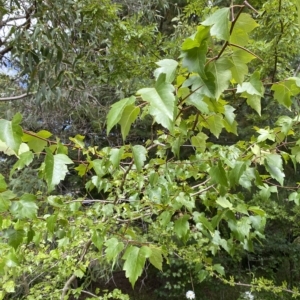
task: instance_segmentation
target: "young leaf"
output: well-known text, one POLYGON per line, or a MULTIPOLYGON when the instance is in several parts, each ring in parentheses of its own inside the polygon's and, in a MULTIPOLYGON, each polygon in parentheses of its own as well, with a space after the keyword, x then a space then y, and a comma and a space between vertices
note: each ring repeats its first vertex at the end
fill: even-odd
POLYGON ((124 110, 128 105, 132 105, 134 104, 136 99, 135 98, 134 96, 129 97, 131 98, 126 98, 119 101, 113 104, 107 116, 107 135, 108 135, 112 128, 120 121, 124 110))
POLYGON ((147 150, 143 146, 139 145, 136 145, 132 147, 133 156, 134 162, 138 172, 140 172, 141 171, 144 164, 144 162, 146 159, 147 150))
POLYGON ((223 8, 218 10, 214 13, 202 23, 202 25, 207 26, 212 26, 210 30, 211 35, 216 37, 227 41, 229 38, 230 33, 229 30, 230 25, 229 20, 229 18, 230 8, 223 8))
POLYGON ((124 267, 123 265, 123 270, 126 271, 126 277, 129 278, 130 283, 131 283, 133 288, 138 278, 142 273, 145 263, 147 257, 148 259, 151 255, 152 250, 148 247, 144 246, 140 248, 131 245, 127 248, 125 253, 122 258, 123 259, 125 260, 124 267))
POLYGON ((42 130, 37 133, 33 133, 32 131, 32 134, 24 133, 22 140, 28 144, 29 148, 33 150, 35 153, 39 153, 43 151, 46 146, 47 146, 48 142, 44 140, 52 136, 53 135, 49 132, 44 130, 42 130))
POLYGON ((53 155, 50 150, 47 147, 46 150, 45 165, 44 176, 48 186, 48 191, 52 191, 54 189, 55 185, 59 184, 60 181, 64 179, 68 171, 67 164, 73 164, 73 162, 69 157, 64 154, 59 154, 53 155))
POLYGON ((21 140, 23 133, 21 126, 19 126, 20 121, 21 122, 22 118, 21 114, 17 113, 13 118, 12 121, 8 121, 3 119, 0 119, 0 141, 4 142, 7 146, 7 147, 11 149, 17 154, 22 140, 21 140))

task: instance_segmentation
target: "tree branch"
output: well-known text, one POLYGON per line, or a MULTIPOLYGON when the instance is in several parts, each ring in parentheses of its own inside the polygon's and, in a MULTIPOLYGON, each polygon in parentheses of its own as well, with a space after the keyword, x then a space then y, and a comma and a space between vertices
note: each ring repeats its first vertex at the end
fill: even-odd
POLYGON ((36 93, 37 92, 34 92, 30 93, 25 93, 17 96, 13 96, 0 98, 0 101, 10 101, 23 99, 36 93))

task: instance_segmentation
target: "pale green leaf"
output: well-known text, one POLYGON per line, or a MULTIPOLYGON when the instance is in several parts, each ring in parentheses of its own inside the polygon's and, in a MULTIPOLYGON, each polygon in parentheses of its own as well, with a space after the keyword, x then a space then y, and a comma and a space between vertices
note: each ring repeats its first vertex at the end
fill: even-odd
POLYGON ((155 85, 155 88, 147 88, 141 89, 137 92, 145 101, 149 102, 150 106, 163 113, 171 120, 173 120, 174 109, 175 105, 174 86, 169 83, 165 82, 166 74, 160 74, 155 85))
POLYGON ((203 153, 205 151, 206 147, 206 141, 208 138, 208 137, 205 133, 201 132, 200 131, 197 135, 192 137, 191 140, 191 144, 195 147, 197 151, 203 153))
POLYGON ((108 262, 112 261, 113 262, 112 267, 113 267, 120 253, 124 248, 124 246, 123 242, 119 242, 116 238, 111 238, 105 242, 106 249, 105 250, 106 258, 108 262))
POLYGON ((164 59, 162 60, 161 60, 156 63, 161 68, 157 68, 154 72, 154 75, 157 80, 159 76, 159 75, 163 73, 166 74, 166 82, 168 83, 172 83, 175 78, 176 74, 176 70, 178 65, 178 62, 172 59, 164 59))
POLYGON ((216 37, 227 41, 229 38, 230 33, 229 32, 230 25, 229 18, 230 8, 223 8, 218 10, 214 13, 202 23, 202 25, 207 26, 212 26, 210 30, 211 35, 216 37))
POLYGON ((29 166, 29 165, 33 160, 34 156, 32 152, 30 151, 26 152, 25 152, 20 155, 18 160, 13 166, 10 172, 10 177, 12 176, 15 170, 20 170, 24 168, 25 166, 29 166))
POLYGON ((18 113, 13 117, 12 121, 8 121, 3 119, 0 119, 0 141, 1 141, 7 145, 7 147, 11 149, 17 154, 21 143, 22 142, 22 138, 23 132, 21 126, 19 125, 22 119, 22 116, 18 113))
POLYGON ((28 144, 29 148, 33 150, 35 153, 39 153, 42 152, 47 145, 49 143, 44 139, 46 139, 52 136, 53 135, 49 132, 44 130, 42 130, 37 133, 29 132, 23 134, 22 140, 28 144))
POLYGON ((163 260, 162 253, 161 249, 157 248, 155 248, 151 247, 151 254, 149 258, 150 263, 156 268, 161 271, 162 271, 162 266, 163 260))
POLYGON ((36 217, 37 213, 38 207, 36 203, 36 196, 31 194, 23 194, 19 200, 17 201, 13 201, 11 205, 10 210, 12 214, 15 218, 22 219, 27 218, 32 219, 36 217))
POLYGON ((114 168, 120 167, 119 166, 119 164, 121 159, 124 152, 124 147, 122 147, 118 149, 118 148, 111 149, 110 154, 110 160, 114 168))
POLYGON ((255 21, 250 15, 245 13, 241 13, 238 17, 237 21, 235 22, 233 30, 230 37, 230 42, 241 46, 245 46, 248 42, 249 38, 248 33, 249 33, 254 30, 257 26, 259 26, 255 21))
POLYGON ((233 207, 231 202, 230 202, 224 197, 218 197, 216 201, 216 203, 220 205, 220 206, 224 208, 228 208, 231 209, 233 207))
POLYGON ((46 181, 48 186, 48 191, 52 191, 54 189, 55 185, 59 184, 62 179, 63 181, 68 171, 67 164, 73 164, 73 162, 67 155, 63 154, 57 154, 53 155, 50 150, 46 148, 45 166, 44 175, 46 181))
POLYGON ((275 154, 270 154, 266 155, 265 162, 265 166, 271 177, 275 179, 282 185, 283 185, 283 182, 285 175, 282 171, 283 169, 282 164, 282 160, 281 155, 273 153, 275 154))
POLYGON ((134 163, 136 167, 138 172, 140 172, 141 171, 143 166, 146 159, 147 152, 146 148, 140 145, 136 145, 132 147, 132 148, 134 163))
POLYGON ((222 130, 223 126, 223 119, 222 115, 218 114, 213 114, 215 115, 210 115, 206 120, 207 126, 204 122, 203 125, 205 126, 218 138, 222 130))

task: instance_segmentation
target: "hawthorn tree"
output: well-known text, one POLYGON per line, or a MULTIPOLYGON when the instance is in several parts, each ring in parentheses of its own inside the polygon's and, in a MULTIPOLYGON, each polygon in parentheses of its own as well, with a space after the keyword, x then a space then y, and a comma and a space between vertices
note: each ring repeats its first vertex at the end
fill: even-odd
MULTIPOLYGON (((245 1, 241 4, 212 10, 210 15, 197 26, 194 33, 182 42, 180 59, 163 58, 159 60, 153 75, 155 79, 152 86, 138 89, 135 93, 113 104, 107 115, 107 135, 117 125, 120 129, 124 144, 119 146, 103 147, 86 143, 83 135, 77 134, 64 143, 47 130, 29 131, 21 127, 22 115, 17 113, 11 120, 0 119, 0 149, 6 156, 15 157, 15 163, 8 172, 0 174, 0 224, 1 228, 0 259, 1 288, 0 299, 42 299, 50 296, 54 299, 67 299, 84 295, 99 299, 99 290, 92 290, 85 278, 92 268, 98 270, 98 279, 110 270, 121 268, 133 287, 149 264, 163 273, 163 265, 176 257, 192 269, 191 285, 210 278, 234 285, 243 285, 258 291, 263 290, 300 296, 297 287, 289 287, 284 283, 277 286, 271 280, 262 278, 243 283, 237 281, 221 263, 219 256, 236 257, 240 251, 255 252, 255 241, 263 241, 267 217, 264 207, 284 190, 287 201, 299 205, 299 187, 296 171, 299 163, 299 116, 296 103, 300 88, 300 79, 287 72, 283 79, 280 67, 282 37, 288 37, 288 30, 270 40, 276 55, 272 72, 266 68, 264 53, 260 48, 261 34, 257 26, 266 26, 260 19, 276 1, 269 1, 260 12, 245 1), (253 134, 249 139, 236 139, 246 117, 236 115, 241 105, 250 109, 260 117, 265 98, 276 104, 279 115, 274 124, 254 127, 253 134), (19 171, 37 165, 41 188, 36 193, 11 191, 10 182, 18 177, 19 171), (137 120, 150 118, 153 122, 151 139, 135 144, 126 143, 130 130, 137 120), (76 173, 85 189, 85 197, 60 192, 56 188, 70 173, 76 173), (221 139, 232 141, 228 144, 217 142, 221 139)), ((292 2, 286 8, 283 23, 298 22, 298 12, 292 2)), ((53 65, 48 79, 40 85, 50 85, 51 77, 59 76, 61 65, 53 65)), ((126 299, 126 295, 114 291, 100 297, 126 299)), ((57 51, 51 59, 55 61, 59 59, 57 51)), ((33 54, 32 61, 43 52, 33 54)), ((45 98, 49 91, 45 87, 45 98)), ((99 7, 94 10, 103 13, 99 7)), ((38 69, 36 75, 43 70, 38 69)))

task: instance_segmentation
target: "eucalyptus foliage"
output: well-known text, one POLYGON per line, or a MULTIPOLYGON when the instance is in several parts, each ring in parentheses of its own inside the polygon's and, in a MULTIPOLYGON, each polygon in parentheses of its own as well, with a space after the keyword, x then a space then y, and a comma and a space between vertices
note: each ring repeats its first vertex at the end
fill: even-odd
MULTIPOLYGON (((255 66, 262 60, 255 52, 252 39, 259 24, 255 19, 256 13, 245 0, 244 4, 214 10, 181 45, 181 54, 178 60, 167 58, 158 61, 154 74, 154 85, 139 89, 136 93, 113 104, 107 116, 107 135, 116 126, 120 127, 124 144, 118 147, 102 147, 87 144, 83 135, 77 134, 65 144, 46 130, 35 132, 21 128, 22 115, 17 114, 10 120, 0 119, 0 150, 7 156, 14 156, 16 161, 8 174, 0 174, 0 224, 1 228, 0 259, 1 288, 0 299, 45 299, 65 299, 87 293, 97 299, 97 291, 89 291, 84 279, 92 268, 100 268, 101 276, 121 267, 133 288, 148 264, 163 272, 163 265, 176 257, 194 268, 195 282, 200 282, 212 276, 232 285, 240 285, 233 277, 225 277, 227 271, 217 258, 223 252, 233 257, 242 250, 254 251, 254 241, 263 241, 267 215, 261 207, 250 202, 255 198, 267 201, 284 188, 287 194, 287 200, 299 205, 300 194, 299 183, 292 187, 287 186, 288 168, 298 169, 300 161, 298 131, 300 117, 292 105, 300 91, 300 78, 293 76, 277 81, 267 80, 255 66), (262 99, 271 92, 273 102, 292 111, 293 115, 281 115, 272 127, 255 127, 251 138, 226 146, 215 141, 222 136, 230 137, 238 134, 239 124, 234 105, 235 98, 244 99, 244 103, 258 115, 262 115, 262 99), (9 186, 10 181, 18 177, 20 171, 29 167, 38 162, 38 175, 47 184, 47 192, 14 193, 9 186), (153 138, 135 145, 125 142, 136 120, 147 118, 153 119, 153 138), (85 197, 78 197, 74 194, 59 194, 55 188, 67 178, 69 172, 74 172, 80 177, 85 189, 85 197)), ((271 280, 255 279, 249 285, 251 289, 272 291, 276 293, 287 292, 299 297, 299 290, 275 285, 271 280)), ((56 62, 48 76, 68 76, 72 85, 81 80, 68 75, 63 63, 68 64, 58 51, 48 56, 56 62)), ((42 48, 39 53, 32 53, 32 61, 42 65, 42 48)), ((49 30, 63 42, 65 33, 49 30)), ((39 78, 41 70, 32 68, 30 75, 39 78)), ((104 14, 98 6, 94 13, 104 14)), ((49 79, 46 84, 57 84, 49 79)))

